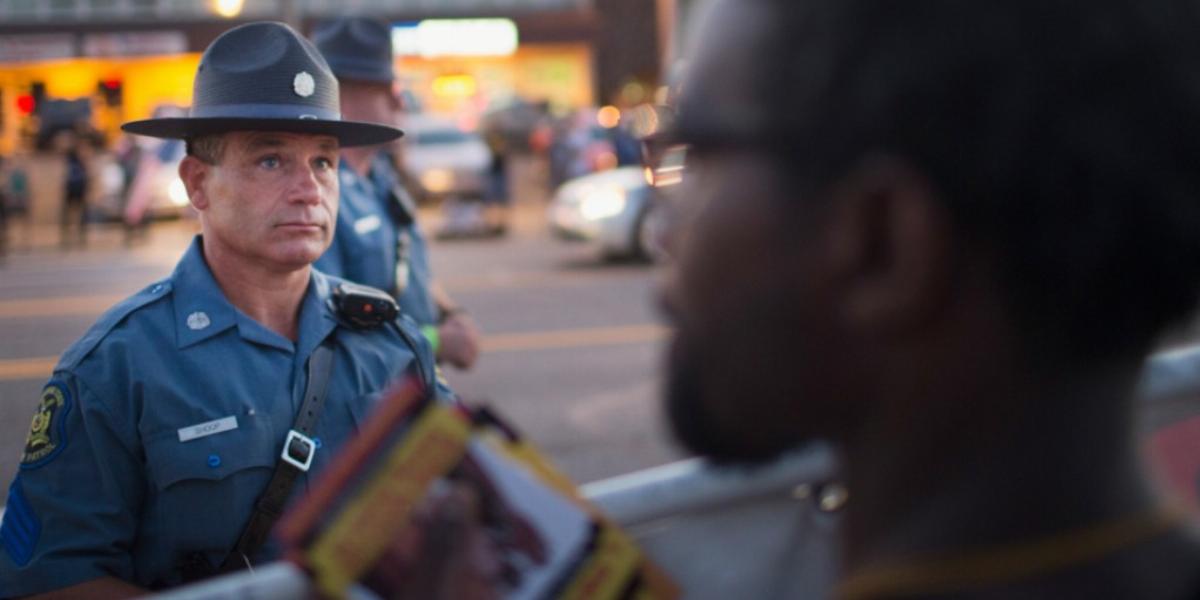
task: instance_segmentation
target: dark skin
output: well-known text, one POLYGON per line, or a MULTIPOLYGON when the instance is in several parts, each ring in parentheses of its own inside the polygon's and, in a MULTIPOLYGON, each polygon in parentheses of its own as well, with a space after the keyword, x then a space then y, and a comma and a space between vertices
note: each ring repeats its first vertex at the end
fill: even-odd
MULTIPOLYGON (((672 350, 668 404, 680 439, 700 453, 735 462, 757 462, 814 439, 831 439, 841 452, 850 493, 843 528, 844 573, 971 549, 1033 540, 1153 512, 1161 504, 1143 473, 1132 429, 1132 391, 1140 365, 1140 352, 1097 364, 1040 348, 1004 300, 992 250, 956 228, 932 184, 904 156, 862 156, 831 182, 803 192, 764 146, 719 146, 695 144, 682 194, 697 211, 678 249, 678 272, 665 291, 665 304, 680 326, 672 350)), ((984 597, 1002 588, 1032 597, 1070 597, 1086 589, 1105 590, 1117 597, 1172 598, 1197 584, 1200 544, 1179 527, 1144 544, 1059 571, 960 591, 964 597, 984 597)), ((694 64, 690 90, 729 90, 712 101, 712 114, 736 119, 746 87, 730 80, 756 71, 740 48, 751 47, 761 15, 732 1, 718 5, 720 27, 706 30, 707 49, 694 64)))

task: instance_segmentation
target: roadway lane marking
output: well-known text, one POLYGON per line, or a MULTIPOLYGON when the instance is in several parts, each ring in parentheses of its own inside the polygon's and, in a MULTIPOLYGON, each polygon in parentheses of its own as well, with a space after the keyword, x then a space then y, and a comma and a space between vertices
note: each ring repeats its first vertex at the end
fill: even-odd
POLYGON ((655 342, 665 339, 669 329, 657 324, 590 328, 518 333, 498 334, 485 337, 482 343, 482 352, 504 352, 593 347, 655 342))
POLYGON ((44 379, 49 377, 58 361, 58 357, 39 357, 41 358, 20 359, 0 360, 0 381, 7 381, 37 379, 44 379))
MULTIPOLYGON (((658 342, 666 338, 670 329, 656 324, 637 325, 499 334, 484 337, 481 349, 486 353, 523 352, 547 350, 597 347, 658 342)), ((7 381, 48 378, 57 362, 57 357, 40 357, 23 359, 0 359, 0 381, 7 381)))
MULTIPOLYGON (((441 281, 448 291, 458 293, 481 292, 493 290, 538 287, 572 286, 614 279, 636 279, 641 277, 639 272, 615 271, 611 272, 573 273, 505 272, 476 276, 451 277, 441 281)), ((62 316, 96 316, 137 292, 132 291, 124 294, 104 295, 90 295, 4 300, 0 301, 0 319, 15 319, 62 316)), ((135 290, 145 284, 138 284, 130 288, 135 290)))
MULTIPOLYGON (((605 282, 615 279, 639 280, 646 277, 647 269, 614 269, 610 271, 506 271, 493 272, 477 275, 467 275, 439 278, 438 282, 451 292, 475 292, 509 288, 576 286, 583 284, 605 282)), ((654 271, 648 271, 652 276, 654 271)))
POLYGON ((61 316, 98 316, 106 310, 129 296, 127 293, 120 295, 96 295, 63 297, 39 299, 25 299, 0 301, 0 319, 10 319, 61 316))

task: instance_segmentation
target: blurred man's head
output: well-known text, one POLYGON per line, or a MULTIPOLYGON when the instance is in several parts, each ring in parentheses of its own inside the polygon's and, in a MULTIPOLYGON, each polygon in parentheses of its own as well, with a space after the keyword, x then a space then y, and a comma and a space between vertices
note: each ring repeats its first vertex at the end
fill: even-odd
POLYGON ((1059 373, 1133 368, 1164 328, 1183 319, 1196 303, 1200 274, 1200 66, 1195 43, 1196 7, 1182 0, 1013 0, 884 2, 879 0, 739 0, 718 2, 698 40, 700 51, 683 91, 679 134, 692 144, 686 184, 697 215, 681 251, 678 282, 667 297, 680 329, 671 356, 669 410, 682 440, 700 452, 731 459, 762 459, 819 435, 845 441, 880 414, 895 372, 905 372, 907 393, 927 388, 932 399, 958 383, 966 392, 989 351, 996 362, 1059 373))
POLYGON ((396 124, 402 104, 395 88, 394 59, 390 28, 386 23, 367 17, 343 17, 323 24, 313 32, 313 42, 329 64, 332 71, 339 81, 343 116, 347 119, 388 124, 396 124))

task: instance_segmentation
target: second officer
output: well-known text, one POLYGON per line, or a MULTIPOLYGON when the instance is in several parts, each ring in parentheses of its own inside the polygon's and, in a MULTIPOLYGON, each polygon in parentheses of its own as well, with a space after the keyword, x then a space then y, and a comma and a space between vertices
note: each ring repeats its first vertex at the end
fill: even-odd
MULTIPOLYGON (((417 222, 416 204, 400 183, 395 154, 387 145, 344 148, 338 175, 341 183, 340 211, 334 243, 315 265, 325 272, 391 292, 407 315, 416 321, 435 349, 438 360, 462 369, 471 369, 479 354, 480 335, 473 321, 434 279, 429 263, 427 242, 417 222)), ((396 93, 391 36, 386 24, 366 17, 350 17, 334 20, 318 28, 312 38, 339 81, 342 114, 346 119, 395 125, 404 106, 396 93)))

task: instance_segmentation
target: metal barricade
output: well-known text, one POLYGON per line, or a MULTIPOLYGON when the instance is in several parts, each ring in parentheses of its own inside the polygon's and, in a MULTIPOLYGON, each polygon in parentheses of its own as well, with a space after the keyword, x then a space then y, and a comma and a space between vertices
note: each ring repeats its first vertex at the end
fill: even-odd
MULTIPOLYGON (((586 497, 637 540, 643 549, 682 586, 685 598, 759 598, 808 597, 801 590, 828 589, 833 571, 835 514, 841 500, 831 499, 825 485, 834 469, 831 453, 824 445, 817 445, 768 465, 752 469, 713 467, 696 458, 585 485, 582 490, 586 497)), ((301 571, 288 563, 281 562, 166 592, 157 597, 173 600, 215 600, 233 597, 260 600, 282 600, 304 596, 309 587, 301 571)))

